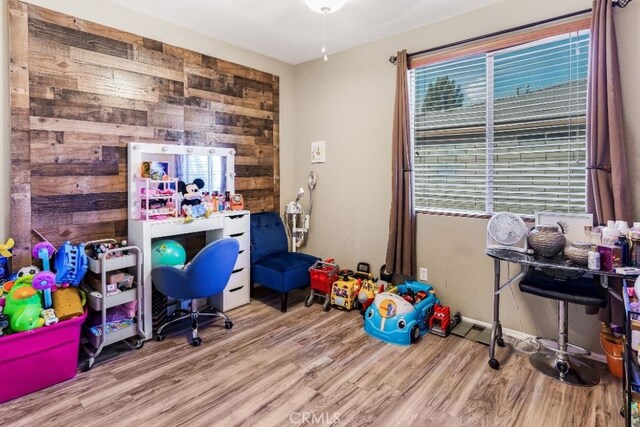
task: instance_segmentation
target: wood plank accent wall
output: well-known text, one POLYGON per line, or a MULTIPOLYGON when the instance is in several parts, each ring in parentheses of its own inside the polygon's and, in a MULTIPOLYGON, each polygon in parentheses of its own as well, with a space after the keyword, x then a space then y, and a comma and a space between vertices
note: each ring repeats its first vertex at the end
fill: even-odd
POLYGON ((11 129, 11 194, 12 234, 17 243, 14 253, 14 269, 31 263, 30 246, 39 240, 30 231, 34 227, 56 246, 67 239, 76 242, 108 237, 125 238, 127 234, 127 144, 132 141, 227 147, 236 149, 236 190, 243 194, 247 208, 253 211, 279 210, 279 77, 274 75, 17 1, 9 0, 11 129))

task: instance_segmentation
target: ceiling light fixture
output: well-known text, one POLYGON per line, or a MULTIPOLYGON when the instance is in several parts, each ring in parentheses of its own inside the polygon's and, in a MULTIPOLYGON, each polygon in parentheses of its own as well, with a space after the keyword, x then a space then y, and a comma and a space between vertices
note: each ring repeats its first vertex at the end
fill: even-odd
POLYGON ((347 0, 304 0, 305 4, 313 11, 317 13, 322 14, 323 18, 322 45, 321 53, 325 56, 323 56, 324 61, 328 61, 326 42, 326 25, 327 15, 337 11, 342 8, 345 4, 347 0))

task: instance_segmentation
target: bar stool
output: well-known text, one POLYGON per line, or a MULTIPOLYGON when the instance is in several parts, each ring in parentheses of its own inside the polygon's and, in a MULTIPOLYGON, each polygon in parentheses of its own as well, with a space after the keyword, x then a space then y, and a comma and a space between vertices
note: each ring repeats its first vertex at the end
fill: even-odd
POLYGON ((568 304, 571 303, 601 308, 606 306, 607 302, 605 292, 594 279, 581 277, 576 279, 557 278, 540 271, 531 269, 525 275, 519 285, 522 292, 556 300, 558 305, 558 339, 538 337, 537 340, 544 349, 534 354, 530 355, 529 359, 532 366, 544 374, 560 382, 578 386, 594 386, 598 384, 600 379, 599 374, 590 366, 573 356, 580 356, 591 355, 588 350, 578 347, 568 342, 568 304))

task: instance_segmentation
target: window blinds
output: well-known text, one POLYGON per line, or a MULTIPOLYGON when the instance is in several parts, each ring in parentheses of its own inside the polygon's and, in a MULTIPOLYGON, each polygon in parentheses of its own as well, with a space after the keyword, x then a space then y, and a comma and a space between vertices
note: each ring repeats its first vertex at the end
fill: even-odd
POLYGON ((475 55, 410 70, 413 142, 414 146, 415 194, 416 207, 461 212, 486 213, 505 211, 527 215, 538 211, 585 212, 585 147, 586 85, 588 61, 588 31, 580 31, 494 52, 475 55))
POLYGON ((208 193, 220 192, 222 188, 222 175, 221 158, 217 156, 208 156, 186 155, 181 157, 181 172, 179 178, 187 183, 193 182, 197 178, 201 178, 205 183, 205 187, 201 190, 210 192, 208 193))

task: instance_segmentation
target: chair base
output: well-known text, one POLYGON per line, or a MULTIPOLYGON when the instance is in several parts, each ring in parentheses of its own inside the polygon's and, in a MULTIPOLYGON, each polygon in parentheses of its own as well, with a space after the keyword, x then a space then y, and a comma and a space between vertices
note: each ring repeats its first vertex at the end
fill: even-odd
POLYGON ((597 385, 600 380, 599 374, 595 370, 585 363, 573 357, 567 357, 566 361, 559 359, 554 352, 545 350, 536 353, 529 356, 529 361, 534 368, 545 375, 557 381, 574 386, 589 387, 597 385))
MULTIPOLYGON (((232 329, 233 324, 229 318, 223 313, 211 307, 208 307, 201 311, 193 308, 189 311, 178 309, 173 313, 178 317, 174 317, 162 324, 156 331, 156 339, 160 341, 164 340, 165 336, 163 333, 164 329, 170 325, 175 324, 186 319, 191 319, 192 334, 191 345, 195 346, 199 346, 202 342, 201 338, 198 335, 198 318, 203 316, 206 317, 219 317, 225 320, 225 329, 232 329)), ((192 307, 196 307, 198 301, 194 300, 191 303, 192 307)))

